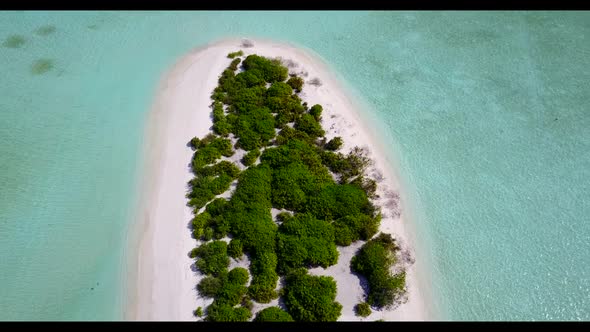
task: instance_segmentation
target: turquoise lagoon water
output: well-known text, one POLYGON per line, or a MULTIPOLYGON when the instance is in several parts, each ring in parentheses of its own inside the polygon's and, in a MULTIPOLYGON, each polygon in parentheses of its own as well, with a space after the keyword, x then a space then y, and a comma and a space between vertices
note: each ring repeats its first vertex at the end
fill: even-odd
POLYGON ((369 105, 363 115, 377 128, 392 157, 398 161, 419 243, 418 261, 426 267, 435 318, 461 320, 590 320, 590 205, 588 201, 590 169, 590 14, 582 12, 305 12, 0 12, 0 41, 19 34, 25 41, 0 44, 0 298, 0 320, 115 320, 123 317, 127 246, 139 173, 144 122, 160 75, 190 49, 227 36, 263 37, 291 42, 316 51, 369 105))

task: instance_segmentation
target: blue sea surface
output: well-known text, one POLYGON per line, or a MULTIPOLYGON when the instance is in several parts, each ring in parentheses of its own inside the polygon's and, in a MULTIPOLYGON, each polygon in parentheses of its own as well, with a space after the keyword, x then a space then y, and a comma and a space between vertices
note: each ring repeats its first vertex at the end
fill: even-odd
POLYGON ((125 285, 130 226, 141 177, 141 152, 145 122, 160 76, 189 50, 226 37, 270 38, 306 47, 321 56, 367 106, 362 115, 380 132, 391 159, 397 160, 405 191, 403 198, 418 237, 417 264, 422 264, 433 293, 429 304, 437 319, 454 320, 590 320, 590 312, 590 138, 590 12, 361 12, 349 11, 327 12, 230 12, 0 12, 0 302, 0 320, 122 320, 128 292, 125 285))

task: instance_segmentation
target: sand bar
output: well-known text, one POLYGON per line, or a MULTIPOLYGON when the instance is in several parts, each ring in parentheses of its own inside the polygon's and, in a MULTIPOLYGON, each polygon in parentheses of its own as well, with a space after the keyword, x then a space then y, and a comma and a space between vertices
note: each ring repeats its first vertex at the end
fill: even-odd
MULTIPOLYGON (((191 313, 199 306, 205 307, 212 301, 199 298, 195 288, 202 276, 191 269, 193 262, 188 256, 189 251, 197 245, 197 241, 192 239, 188 226, 193 215, 186 203, 187 183, 193 176, 189 168, 192 152, 185 144, 194 136, 202 137, 208 133, 212 125, 210 103, 210 96, 217 83, 218 77, 232 60, 225 57, 228 53, 242 49, 246 55, 255 54, 273 58, 280 57, 288 64, 291 72, 298 73, 306 82, 300 97, 310 105, 321 104, 324 108, 322 124, 328 139, 341 135, 345 143, 341 152, 346 152, 355 146, 366 147, 375 163, 368 173, 380 178, 378 192, 381 198, 376 202, 382 206, 384 214, 380 230, 392 234, 402 242, 409 255, 413 255, 412 244, 415 238, 411 227, 404 218, 403 193, 393 164, 388 160, 376 132, 372 132, 359 111, 361 105, 353 101, 348 92, 318 56, 307 50, 284 43, 249 38, 253 47, 242 47, 242 38, 223 40, 197 49, 180 59, 162 78, 147 122, 144 143, 146 167, 141 178, 140 201, 133 228, 138 240, 130 244, 137 247, 130 259, 131 269, 129 284, 130 299, 125 318, 131 320, 154 320, 193 321, 197 319, 191 313), (310 84, 316 77, 321 84, 310 84)), ((408 301, 394 310, 374 312, 366 318, 355 317, 352 307, 362 299, 362 290, 357 277, 350 273, 349 262, 355 251, 363 243, 357 243, 345 248, 339 248, 340 256, 338 264, 327 269, 317 268, 309 272, 316 275, 331 275, 336 279, 338 290, 337 300, 344 306, 340 320, 428 320, 430 316, 424 290, 428 279, 413 263, 407 267, 408 301)), ((243 265, 232 261, 232 266, 243 265)), ((255 309, 269 306, 257 305, 255 309)))

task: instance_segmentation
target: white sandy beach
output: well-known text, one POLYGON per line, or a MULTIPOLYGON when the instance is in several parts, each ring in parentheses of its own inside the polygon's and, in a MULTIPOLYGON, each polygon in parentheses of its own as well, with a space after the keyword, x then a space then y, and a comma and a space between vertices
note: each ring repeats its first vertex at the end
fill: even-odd
MULTIPOLYGON (((386 157, 377 135, 361 117, 358 103, 352 101, 348 94, 318 57, 311 52, 282 43, 252 39, 253 47, 243 48, 241 39, 230 39, 202 47, 183 57, 162 79, 154 105, 149 117, 144 141, 147 167, 142 178, 140 205, 134 228, 140 238, 138 253, 130 262, 137 269, 129 282, 131 297, 125 319, 134 320, 155 320, 192 321, 196 320, 192 313, 199 306, 205 307, 212 301, 199 298, 195 288, 202 276, 191 269, 193 262, 187 255, 198 243, 192 238, 188 226, 193 215, 186 203, 187 183, 193 176, 188 167, 193 151, 185 145, 193 136, 202 137, 208 133, 212 124, 210 114, 211 94, 221 73, 232 61, 226 57, 228 53, 242 49, 246 55, 255 54, 292 61, 290 72, 301 73, 306 83, 300 96, 308 105, 321 104, 324 108, 322 124, 326 131, 326 137, 342 136, 345 143, 342 152, 346 152, 354 146, 367 147, 375 163, 369 174, 381 174, 383 179, 379 183, 379 199, 384 215, 380 229, 401 240, 404 247, 413 256, 412 244, 416 240, 403 212, 403 195, 394 166, 386 157), (321 85, 307 84, 313 78, 319 78, 321 85), (401 216, 394 211, 401 211, 401 216)), ((318 268, 311 270, 312 274, 334 276, 338 287, 337 301, 343 305, 341 320, 430 320, 427 302, 428 297, 423 290, 428 277, 416 272, 418 263, 407 266, 408 302, 393 310, 374 312, 367 319, 354 316, 353 306, 361 301, 363 292, 357 277, 350 273, 349 264, 351 258, 362 243, 357 243, 345 248, 339 248, 340 256, 338 264, 327 269, 318 268)), ((233 266, 246 264, 232 261, 233 266)), ((256 305, 255 310, 269 305, 256 305)), ((239 153, 231 160, 239 160, 239 153)))

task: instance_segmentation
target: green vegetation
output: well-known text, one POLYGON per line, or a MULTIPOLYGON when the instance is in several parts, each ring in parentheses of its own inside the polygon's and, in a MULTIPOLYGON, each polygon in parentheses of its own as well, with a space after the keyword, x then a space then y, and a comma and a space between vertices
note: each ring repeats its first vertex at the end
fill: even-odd
POLYGON ((256 69, 260 71, 266 82, 272 83, 277 82, 281 82, 287 79, 288 73, 288 69, 282 66, 279 60, 272 60, 256 55, 249 55, 243 62, 244 69, 247 70, 256 69))
POLYGON ((298 269, 292 271, 286 278, 286 285, 284 289, 284 297, 285 303, 292 317, 298 321, 318 322, 327 321, 336 321, 341 313, 342 305, 335 300, 337 290, 336 283, 332 277, 318 276, 310 276, 305 269, 298 269))
POLYGON ((297 214, 295 217, 289 218, 281 224, 277 238, 277 253, 279 260, 278 271, 284 273, 294 268, 305 267, 313 267, 320 266, 325 268, 336 263, 338 259, 338 254, 334 240, 334 230, 332 226, 329 222, 318 220, 309 214, 297 214))
POLYGON ((194 249, 191 256, 201 258, 196 263, 197 268, 203 273, 209 275, 218 276, 221 274, 226 272, 229 264, 229 259, 227 255, 227 244, 223 241, 215 241, 203 244, 199 247, 194 249))
POLYGON ((245 285, 248 281, 249 277, 247 270, 243 268, 235 268, 228 272, 225 270, 220 273, 216 276, 208 276, 202 279, 200 283, 197 285, 197 289, 200 295, 205 297, 214 298, 214 304, 226 304, 233 307, 243 301, 248 289, 245 285))
POLYGON ((197 172, 203 167, 214 162, 222 156, 231 157, 234 153, 231 145, 231 141, 228 139, 216 137, 215 135, 210 134, 202 139, 192 139, 190 143, 192 148, 196 150, 192 159, 193 172, 197 172))
POLYGON ((304 82, 302 78, 296 76, 292 76, 287 82, 287 84, 291 86, 297 93, 301 92, 304 82))
POLYGON ((255 322, 292 322, 294 321, 290 314, 278 307, 269 307, 262 310, 258 313, 254 319, 255 322))
MULTIPOLYGON (((379 211, 369 200, 376 197, 376 182, 364 175, 370 161, 363 149, 356 148, 346 154, 337 151, 344 145, 341 137, 335 137, 327 143, 321 123, 323 107, 315 104, 309 109, 296 93, 301 91, 303 80, 294 75, 287 80, 289 71, 278 61, 251 54, 243 60, 241 51, 228 54, 233 60, 219 77, 218 84, 211 96, 212 133, 202 138, 194 137, 188 144, 194 151, 191 167, 195 177, 188 183, 189 191, 187 197, 195 215, 191 223, 193 237, 206 242, 191 252, 197 267, 206 277, 196 286, 200 295, 214 300, 206 310, 206 321, 248 321, 252 316, 253 301, 267 303, 281 296, 288 311, 272 306, 256 314, 255 321, 336 321, 343 307, 335 301, 336 283, 332 278, 307 275, 307 269, 313 267, 328 267, 338 262, 337 246, 347 246, 356 241, 367 241, 377 233, 381 218, 379 211), (238 268, 228 271, 229 257, 239 259, 246 254, 250 262, 248 269, 238 268), (236 164, 221 158, 233 156, 236 148, 247 151, 240 162, 247 168, 241 172, 236 164), (216 197, 229 189, 236 180, 235 190, 229 199, 216 197), (272 219, 271 208, 288 210, 276 216, 280 226, 272 219), (285 286, 279 293, 277 289, 279 276, 285 276, 285 286), (229 245, 220 239, 231 238, 229 245), (243 70, 236 74, 240 65, 243 70)), ((394 301, 397 293, 387 292, 392 280, 403 287, 403 280, 399 276, 383 279, 382 271, 389 271, 384 265, 362 264, 361 260, 368 257, 381 264, 393 264, 389 256, 376 256, 372 246, 384 244, 371 240, 358 254, 353 268, 370 280, 371 291, 367 302, 375 306, 394 301)))
POLYGON ((249 320, 252 316, 251 312, 247 308, 241 307, 233 308, 235 307, 225 304, 214 303, 207 308, 207 314, 206 321, 213 322, 245 322, 249 320))
POLYGON ((200 295, 204 297, 208 297, 210 298, 215 297, 221 288, 223 280, 220 278, 213 277, 211 276, 207 276, 201 280, 201 282, 197 285, 197 289, 200 295))
POLYGON ((326 150, 334 151, 340 149, 343 144, 343 141, 341 137, 336 137, 332 139, 324 146, 326 150))
POLYGON ((233 60, 228 68, 234 71, 238 69, 238 65, 241 63, 241 59, 239 58, 233 60))
POLYGON ((228 58, 232 59, 236 57, 243 56, 244 54, 242 50, 239 51, 233 52, 232 52, 227 55, 228 58))
POLYGON ((312 115, 316 121, 320 121, 321 120, 321 116, 323 109, 323 108, 321 105, 317 104, 313 106, 312 106, 309 111, 310 115, 312 115))
POLYGON ((368 317, 372 312, 369 304, 365 302, 357 304, 354 308, 356 316, 364 317, 368 317))
POLYGON ((202 317, 203 315, 202 307, 198 307, 194 312, 194 315, 197 317, 202 317))
POLYGON ((366 156, 366 152, 362 149, 355 146, 346 156, 341 153, 326 150, 322 151, 321 156, 322 160, 327 167, 333 172, 340 175, 341 178, 340 183, 347 183, 355 178, 355 177, 363 175, 368 166, 371 164, 371 160, 366 156))
POLYGON ((23 36, 19 35, 10 35, 2 44, 2 46, 8 48, 19 48, 25 44, 26 40, 23 36))
POLYGON ((307 134, 313 138, 320 137, 324 136, 325 132, 316 118, 310 114, 304 114, 295 120, 295 129, 299 130, 307 134))
MULTIPOLYGON (((231 184, 238 176, 240 172, 239 168, 234 164, 228 161, 222 161, 212 166, 204 166, 197 170, 196 172, 199 176, 189 181, 190 192, 186 195, 189 200, 188 205, 194 208, 195 212, 207 204, 206 203, 218 195, 228 190, 231 184)), ((206 228, 206 224, 201 226, 206 228)))
POLYGON ((395 242, 391 235, 382 233, 362 246, 358 254, 351 259, 351 269, 355 272, 360 274, 366 277, 369 285, 369 293, 367 297, 367 302, 371 305, 378 308, 389 307, 393 305, 405 292, 405 271, 395 276, 390 272, 390 268, 396 262, 395 253, 400 249, 395 242))
POLYGON ((241 258, 243 255, 243 246, 240 240, 238 239, 232 239, 229 244, 228 247, 228 253, 230 257, 237 259, 241 258))
POLYGON ((242 164, 245 166, 249 166, 253 164, 257 160, 261 153, 259 149, 255 149, 250 151, 242 158, 242 164))

